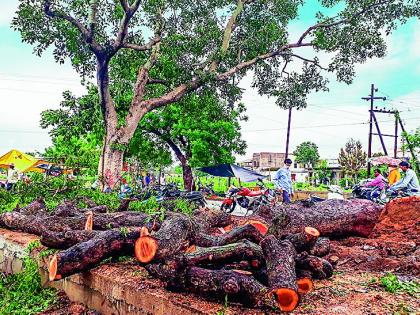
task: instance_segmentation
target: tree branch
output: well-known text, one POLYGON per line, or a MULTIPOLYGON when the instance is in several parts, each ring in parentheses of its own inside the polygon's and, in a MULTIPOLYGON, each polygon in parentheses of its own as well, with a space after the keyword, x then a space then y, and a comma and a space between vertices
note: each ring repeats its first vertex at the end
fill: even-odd
POLYGON ((125 12, 123 17, 120 22, 120 27, 116 38, 114 42, 113 47, 114 53, 116 53, 122 47, 128 32, 128 27, 131 20, 134 15, 137 11, 140 5, 141 1, 142 0, 136 0, 130 7, 129 5, 127 1, 128 0, 120 0, 120 3, 123 8, 124 12, 125 12))
POLYGON ((152 47, 156 44, 161 41, 161 37, 159 36, 157 36, 150 40, 150 42, 144 45, 139 45, 130 43, 126 43, 126 42, 122 44, 122 48, 132 49, 138 51, 146 51, 152 49, 152 47))
POLYGON ((304 61, 307 62, 311 63, 315 65, 321 69, 324 70, 328 70, 328 69, 319 64, 317 61, 310 59, 308 59, 296 54, 287 54, 288 56, 295 57, 304 61))
MULTIPOLYGON (((226 53, 229 47, 230 41, 234 27, 237 17, 241 14, 244 8, 244 3, 245 5, 246 1, 240 0, 238 0, 236 9, 233 12, 229 19, 227 24, 225 28, 223 39, 222 46, 220 50, 221 54, 222 54, 226 53)), ((218 61, 214 60, 211 65, 210 68, 210 72, 212 72, 216 71, 218 65, 218 61)))
POLYGON ((386 0, 384 1, 379 1, 378 3, 374 3, 366 7, 357 13, 353 15, 349 18, 339 20, 335 22, 329 23, 326 22, 336 19, 335 18, 337 17, 330 18, 325 21, 312 26, 307 29, 301 36, 298 40, 297 43, 302 43, 305 38, 314 30, 318 29, 319 28, 328 28, 347 23, 351 21, 351 19, 355 18, 369 11, 369 10, 387 3, 391 2, 391 0, 386 0))
POLYGON ((60 18, 65 20, 69 22, 79 30, 85 40, 89 45, 89 46, 93 52, 97 55, 102 53, 103 51, 103 47, 98 44, 95 40, 89 37, 90 36, 90 32, 89 31, 81 22, 77 20, 73 17, 63 12, 51 10, 51 0, 45 0, 44 3, 44 13, 48 16, 52 18, 60 18))

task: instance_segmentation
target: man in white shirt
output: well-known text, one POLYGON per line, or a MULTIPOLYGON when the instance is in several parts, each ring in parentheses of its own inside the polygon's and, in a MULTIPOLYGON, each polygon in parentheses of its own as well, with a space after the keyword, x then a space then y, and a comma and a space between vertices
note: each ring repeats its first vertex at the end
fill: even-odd
POLYGON ((9 167, 7 174, 7 177, 6 190, 10 191, 12 188, 17 182, 19 178, 19 176, 18 172, 15 168, 14 164, 10 164, 9 167))

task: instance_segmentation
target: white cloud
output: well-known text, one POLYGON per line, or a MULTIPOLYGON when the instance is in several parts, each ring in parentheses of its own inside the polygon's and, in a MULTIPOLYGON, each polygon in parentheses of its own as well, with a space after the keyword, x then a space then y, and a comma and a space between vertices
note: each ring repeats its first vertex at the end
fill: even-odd
POLYGON ((2 0, 0 3, 0 25, 10 25, 11 22, 16 10, 18 6, 18 2, 15 0, 2 0))

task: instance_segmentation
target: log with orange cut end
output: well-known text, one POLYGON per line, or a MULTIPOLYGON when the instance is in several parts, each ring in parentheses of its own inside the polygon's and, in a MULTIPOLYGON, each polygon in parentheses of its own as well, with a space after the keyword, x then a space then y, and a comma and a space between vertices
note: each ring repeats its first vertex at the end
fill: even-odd
POLYGON ((297 253, 292 243, 288 240, 278 241, 274 235, 268 235, 262 240, 260 244, 262 248, 266 262, 268 283, 272 293, 276 300, 277 304, 281 311, 287 312, 292 311, 296 308, 299 302, 298 285, 297 286, 295 267, 295 260, 297 253))
POLYGON ((264 222, 256 220, 247 220, 243 225, 249 224, 254 226, 255 227, 260 231, 262 235, 266 235, 268 230, 268 225, 264 222))
POLYGON ((308 278, 302 278, 297 280, 298 292, 302 295, 306 294, 312 291, 314 287, 314 285, 312 279, 308 278))
POLYGON ((134 249, 135 255, 138 260, 143 263, 147 263, 151 261, 154 257, 156 253, 158 246, 157 242, 154 238, 150 236, 148 229, 146 227, 142 227, 141 229, 140 238, 137 239, 135 243, 134 249))

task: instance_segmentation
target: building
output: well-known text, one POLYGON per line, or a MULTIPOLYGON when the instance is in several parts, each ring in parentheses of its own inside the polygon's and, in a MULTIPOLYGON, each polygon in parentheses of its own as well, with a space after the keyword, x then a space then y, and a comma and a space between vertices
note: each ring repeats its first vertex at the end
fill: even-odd
POLYGON ((284 166, 285 154, 283 153, 263 152, 259 152, 261 153, 253 153, 252 162, 252 168, 257 170, 260 171, 270 171, 276 170, 284 166))

